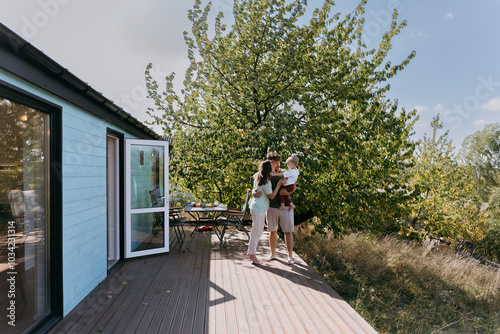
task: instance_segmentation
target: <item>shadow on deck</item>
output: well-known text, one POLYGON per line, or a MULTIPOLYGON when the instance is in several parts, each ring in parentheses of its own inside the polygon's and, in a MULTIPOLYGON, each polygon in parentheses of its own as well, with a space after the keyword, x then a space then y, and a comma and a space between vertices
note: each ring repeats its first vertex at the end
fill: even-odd
MULTIPOLYGON (((151 256, 123 261, 83 301, 49 332, 52 333, 222 333, 377 333, 374 329, 358 314, 327 284, 296 255, 296 265, 290 266, 286 263, 286 248, 281 240, 278 245, 278 254, 281 258, 259 266, 252 265, 246 257, 247 237, 243 232, 232 229, 227 232, 227 249, 219 248, 216 236, 210 232, 198 233, 189 250, 181 249, 174 243, 169 254, 151 256)), ((260 243, 258 252, 261 258, 268 254, 269 248, 265 233, 260 243)))

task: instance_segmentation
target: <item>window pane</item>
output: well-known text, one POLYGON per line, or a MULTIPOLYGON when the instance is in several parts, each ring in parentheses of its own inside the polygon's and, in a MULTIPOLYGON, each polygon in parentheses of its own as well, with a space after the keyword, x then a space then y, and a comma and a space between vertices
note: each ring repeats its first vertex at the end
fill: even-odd
POLYGON ((49 131, 48 126, 50 116, 46 114, 0 97, 0 114, 2 118, 0 125, 0 290, 0 308, 4 310, 8 309, 8 322, 0 321, 0 333, 18 333, 36 323, 49 313, 48 286, 48 240, 47 236, 48 196, 49 131))
POLYGON ((132 214, 131 219, 131 252, 164 247, 164 212, 154 212, 152 213, 148 213, 132 214))
POLYGON ((130 163, 131 177, 131 209, 158 207, 164 206, 164 182, 163 177, 164 173, 163 169, 164 151, 164 147, 153 146, 131 145, 130 151, 131 157, 130 163))

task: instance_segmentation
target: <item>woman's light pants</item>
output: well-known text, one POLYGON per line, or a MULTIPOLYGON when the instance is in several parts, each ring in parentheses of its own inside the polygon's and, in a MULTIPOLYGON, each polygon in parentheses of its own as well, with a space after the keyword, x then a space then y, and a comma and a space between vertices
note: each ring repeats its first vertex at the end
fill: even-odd
POLYGON ((252 229, 249 242, 247 254, 252 255, 256 254, 257 247, 261 237, 264 231, 266 212, 257 212, 251 211, 252 219, 252 229))

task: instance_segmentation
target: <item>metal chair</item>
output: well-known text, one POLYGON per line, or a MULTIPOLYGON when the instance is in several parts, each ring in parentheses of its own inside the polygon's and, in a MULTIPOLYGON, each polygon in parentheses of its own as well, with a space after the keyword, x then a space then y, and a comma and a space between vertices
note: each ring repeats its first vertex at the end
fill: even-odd
MULTIPOLYGON (((184 225, 185 217, 179 217, 180 209, 176 208, 170 208, 168 221, 169 227, 173 229, 179 244, 179 249, 183 244, 184 240, 183 235, 185 236, 184 225)), ((164 197, 161 196, 160 188, 156 188, 150 191, 149 191, 151 199, 152 207, 159 207, 164 205, 164 197)), ((157 235, 159 231, 164 228, 164 218, 162 214, 158 213, 153 213, 153 219, 154 235, 157 235)))
POLYGON ((236 208, 229 209, 218 217, 217 221, 217 225, 222 228, 219 233, 220 233, 220 245, 224 247, 223 239, 228 226, 234 226, 241 230, 245 232, 248 238, 250 238, 249 234, 247 230, 244 225, 244 218, 252 191, 251 190, 247 190, 246 198, 244 203, 241 209, 234 209, 236 208))
POLYGON ((186 234, 184 228, 186 217, 180 217, 180 215, 181 209, 177 208, 170 208, 169 211, 169 227, 172 227, 173 229, 179 244, 180 249, 184 242, 184 238, 186 234))
POLYGON ((34 228, 33 223, 34 218, 35 198, 35 192, 32 190, 25 191, 21 190, 11 190, 7 195, 8 197, 13 217, 18 227, 23 227, 23 232, 26 230, 31 230, 34 228))

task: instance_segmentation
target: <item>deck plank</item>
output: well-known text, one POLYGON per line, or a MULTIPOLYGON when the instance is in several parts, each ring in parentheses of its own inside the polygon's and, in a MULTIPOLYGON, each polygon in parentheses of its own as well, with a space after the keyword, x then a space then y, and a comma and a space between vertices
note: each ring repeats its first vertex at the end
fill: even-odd
POLYGON ((237 277, 234 279, 238 281, 239 295, 239 305, 242 305, 243 309, 239 311, 245 315, 245 318, 238 317, 238 325, 239 333, 261 333, 262 331, 257 320, 257 317, 254 305, 252 301, 252 292, 249 282, 246 278, 245 274, 245 270, 242 266, 243 261, 249 262, 246 256, 246 249, 236 248, 231 243, 230 248, 232 257, 237 277), (239 257, 235 255, 239 253, 239 257))
POLYGON ((190 278, 192 278, 196 256, 196 253, 186 252, 186 256, 183 260, 183 264, 180 271, 179 279, 177 280, 176 284, 171 292, 171 300, 168 305, 163 316, 162 322, 159 328, 159 333, 176 333, 170 330, 177 325, 173 322, 175 321, 183 322, 184 311, 181 307, 185 305, 186 292, 184 291, 188 289, 190 278))
MULTIPOLYGON (((311 321, 308 316, 306 311, 302 307, 300 310, 296 310, 296 305, 300 305, 293 290, 293 284, 288 280, 283 280, 284 277, 278 269, 273 266, 272 271, 271 284, 274 286, 279 286, 281 291, 277 292, 281 298, 286 298, 286 301, 282 301, 290 306, 288 307, 284 307, 284 311, 287 312, 293 326, 295 332, 300 333, 307 333, 303 323, 306 323, 312 325, 311 321)), ((278 260, 273 260, 272 263, 274 264, 280 261, 278 260)))
POLYGON ((136 259, 139 261, 143 260, 144 264, 142 271, 139 276, 126 282, 127 288, 127 293, 120 294, 113 302, 111 305, 112 307, 105 312, 103 317, 98 322, 94 323, 89 322, 82 330, 82 332, 94 332, 92 333, 98 332, 99 328, 102 328, 101 333, 124 333, 132 316, 138 307, 141 307, 140 302, 146 291, 152 281, 152 275, 159 269, 157 264, 160 260, 160 257, 155 256, 147 259, 136 259))
MULTIPOLYGON (((229 270, 228 274, 230 278, 230 282, 232 287, 232 292, 235 297, 233 303, 234 303, 235 317, 234 321, 235 325, 235 329, 233 332, 241 333, 243 334, 250 333, 249 323, 245 309, 244 300, 242 290, 242 285, 246 283, 241 279, 241 273, 239 270, 239 264, 238 260, 234 256, 235 251, 233 247, 229 244, 229 250, 227 256, 229 270)), ((247 254, 244 251, 243 254, 247 254)))
POLYGON ((169 256, 175 256, 175 265, 171 266, 172 273, 171 271, 170 279, 160 279, 164 281, 163 290, 164 292, 161 294, 160 299, 152 317, 151 317, 149 325, 147 322, 147 319, 143 319, 144 322, 140 325, 140 328, 148 330, 140 332, 138 328, 137 333, 158 333, 164 316, 170 302, 175 302, 172 291, 173 291, 179 280, 183 280, 182 273, 182 268, 184 263, 183 259, 186 258, 180 254, 169 254, 169 256))
POLYGON ((221 260, 222 264, 222 284, 226 289, 228 293, 226 296, 224 304, 226 333, 238 333, 237 312, 237 304, 236 300, 240 300, 234 280, 235 271, 233 267, 233 262, 231 256, 231 252, 226 252, 223 255, 221 260))
POLYGON ((218 297, 218 292, 216 288, 217 286, 217 276, 221 269, 216 265, 221 262, 217 259, 220 253, 216 252, 211 252, 210 259, 210 263, 209 278, 210 282, 209 291, 209 297, 207 311, 208 320, 206 329, 208 333, 215 333, 217 328, 216 327, 216 316, 215 312, 209 312, 209 308, 213 306, 216 302, 218 297))
POLYGON ((64 333, 77 332, 89 321, 94 321, 98 314, 102 316, 102 312, 107 309, 112 302, 112 298, 108 297, 118 296, 125 287, 124 282, 137 274, 140 269, 140 262, 130 262, 126 264, 122 262, 118 264, 106 279, 99 285, 62 320, 51 329, 50 333, 64 333))
POLYGON ((181 262, 179 258, 179 253, 166 257, 164 257, 164 260, 161 264, 162 270, 158 275, 156 282, 158 283, 154 285, 155 293, 147 301, 146 297, 143 302, 148 304, 147 309, 142 316, 135 332, 138 333, 146 333, 148 330, 152 322, 155 315, 160 313, 162 303, 168 298, 168 283, 176 278, 175 274, 178 267, 181 262), (164 295, 167 295, 164 300, 164 295))
POLYGON ((286 248, 283 241, 278 241, 278 259, 267 263, 262 260, 269 254, 268 233, 264 234, 258 249, 258 256, 263 263, 259 266, 252 265, 246 256, 248 241, 246 234, 230 228, 226 234, 226 248, 220 248, 217 237, 209 232, 198 233, 189 250, 184 247, 190 240, 189 235, 181 247, 170 247, 170 253, 122 261, 111 271, 106 279, 97 287, 59 323, 48 333, 192 333, 196 334, 247 333, 320 333, 371 334, 377 332, 302 260, 295 253, 296 265, 287 265, 286 248))
POLYGON ((194 309, 193 325, 193 329, 192 333, 206 333, 206 324, 208 317, 208 308, 207 304, 209 299, 209 288, 210 278, 209 280, 210 269, 211 253, 209 248, 204 248, 204 252, 203 261, 201 267, 200 278, 198 286, 198 291, 195 310, 194 309))
MULTIPOLYGON (((261 283, 258 276, 258 266, 253 265, 246 257, 247 247, 247 243, 235 236, 235 230, 230 230, 231 237, 232 245, 238 245, 238 247, 233 246, 233 255, 241 260, 238 263, 239 268, 242 272, 242 279, 246 280, 249 294, 253 309, 252 316, 248 318, 249 325, 256 324, 259 328, 258 333, 272 333, 272 327, 266 311, 266 304, 268 305, 269 301, 261 290, 261 283)), ((240 234, 241 237, 244 234, 240 234)))
POLYGON ((195 333, 195 327, 196 321, 201 319, 200 314, 196 320, 197 312, 200 312, 204 320, 206 310, 204 306, 206 305, 206 288, 208 285, 208 270, 203 270, 204 266, 206 267, 209 260, 209 254, 210 252, 208 248, 204 248, 197 253, 198 254, 195 265, 193 278, 191 282, 190 291, 188 297, 184 321, 183 325, 180 329, 179 333, 195 333))
POLYGON ((174 320, 171 330, 172 333, 191 332, 193 331, 193 322, 197 299, 199 298, 198 293, 199 293, 198 286, 200 284, 201 274, 201 267, 203 263, 203 260, 206 249, 204 248, 192 254, 194 262, 190 262, 193 268, 189 268, 189 275, 184 278, 185 283, 183 293, 180 301, 177 307, 176 317, 174 320))

